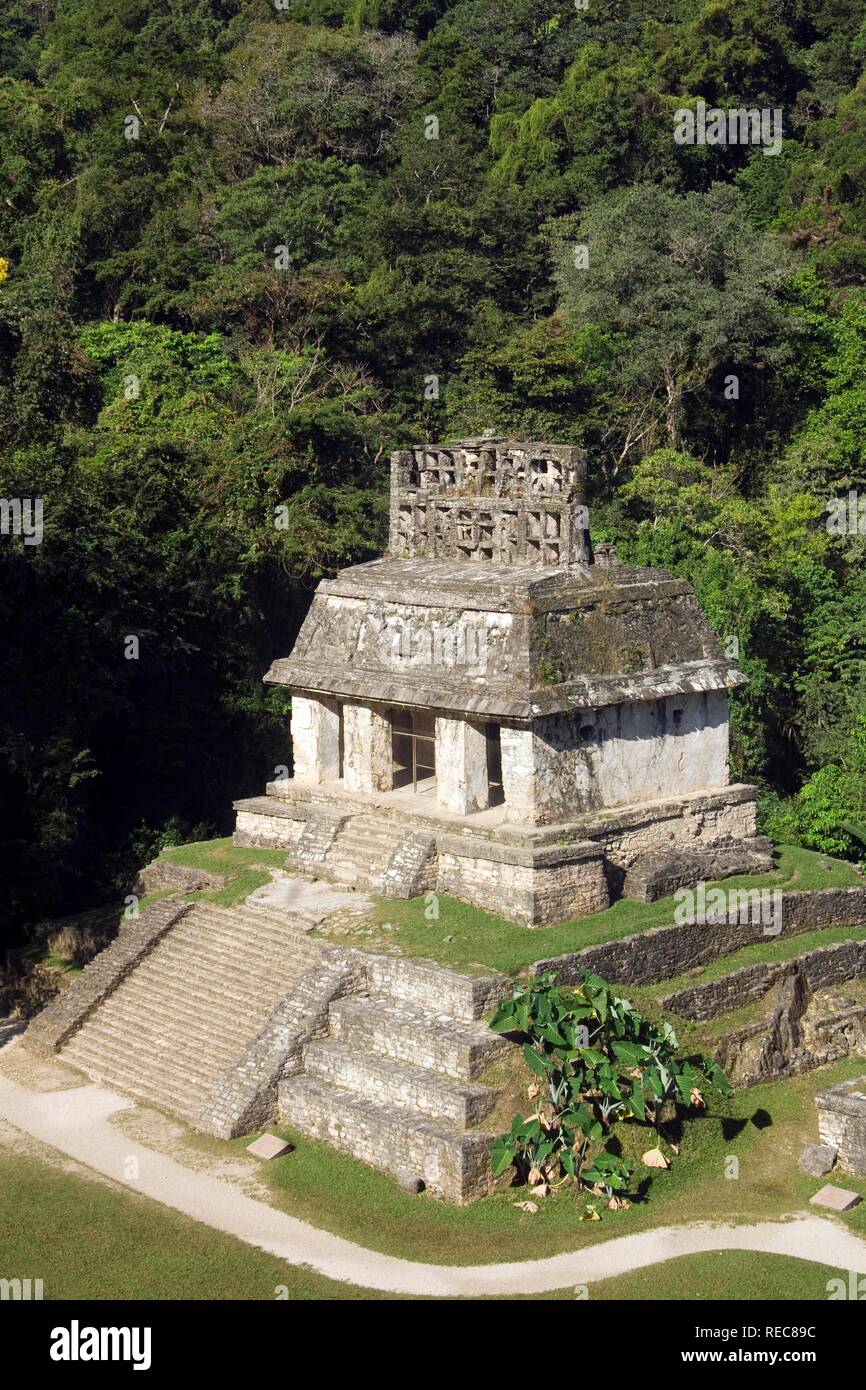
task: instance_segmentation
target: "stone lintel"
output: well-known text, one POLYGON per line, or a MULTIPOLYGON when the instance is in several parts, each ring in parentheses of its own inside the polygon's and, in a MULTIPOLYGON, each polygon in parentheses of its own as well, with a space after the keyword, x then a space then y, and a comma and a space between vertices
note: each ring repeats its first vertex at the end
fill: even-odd
POLYGON ((451 715, 464 714, 512 720, 524 724, 544 715, 610 707, 617 705, 734 688, 747 684, 747 678, 728 662, 709 661, 689 663, 626 676, 588 677, 548 686, 527 687, 524 693, 515 691, 515 677, 486 678, 482 684, 461 678, 447 669, 432 669, 427 677, 372 669, 356 672, 346 668, 326 668, 302 658, 285 658, 274 661, 265 678, 266 683, 287 685, 308 698, 343 698, 432 709, 451 715))

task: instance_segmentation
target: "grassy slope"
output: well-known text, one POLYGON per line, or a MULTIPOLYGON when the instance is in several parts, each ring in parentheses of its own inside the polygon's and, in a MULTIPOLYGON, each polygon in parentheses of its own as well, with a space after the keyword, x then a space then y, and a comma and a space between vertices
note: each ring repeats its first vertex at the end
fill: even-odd
MULTIPOLYGON (((291 1301, 381 1299, 392 1296, 329 1280, 307 1269, 297 1268, 192 1221, 145 1198, 64 1171, 44 1161, 0 1150, 0 1248, 3 1252, 4 1277, 43 1278, 46 1300, 274 1300, 280 1286, 291 1301)), ((591 1300, 742 1298, 746 1289, 750 1298, 825 1298, 827 1281, 839 1271, 771 1256, 723 1252, 668 1261, 656 1267, 591 1285, 591 1300)), ((574 1300, 576 1290, 568 1288, 537 1297, 545 1299, 574 1300)))
MULTIPOLYGON (((851 1058, 800 1077, 739 1092, 725 1102, 711 1097, 711 1116, 696 1118, 685 1126, 681 1152, 668 1172, 637 1168, 640 1201, 628 1211, 606 1213, 602 1223, 581 1221, 581 1203, 567 1190, 541 1204, 537 1215, 522 1212, 513 1204, 527 1196, 524 1189, 506 1189, 462 1209, 400 1190, 390 1178, 314 1140, 278 1127, 275 1131, 293 1140, 295 1151, 261 1170, 278 1206, 301 1218, 368 1247, 410 1259, 463 1264, 542 1257, 662 1224, 696 1220, 762 1220, 807 1208, 808 1199, 823 1183, 800 1175, 796 1164, 803 1145, 816 1139, 814 1093, 836 1080, 864 1073, 864 1059, 851 1058), (739 1177, 728 1178, 731 1157, 737 1160, 739 1177)), ((633 1123, 620 1128, 625 1148, 635 1157, 655 1143, 653 1134, 633 1123)), ((842 1218, 850 1228, 866 1236, 866 1203, 842 1218)), ((227 1148, 243 1149, 249 1138, 226 1144, 198 1137, 194 1143, 225 1154, 227 1148)), ((843 1176, 838 1180, 866 1195, 866 1181, 843 1176)))
POLYGON ((335 1299, 384 1297, 355 1287, 333 1282, 305 1268, 296 1268, 143 1197, 64 1171, 41 1160, 0 1149, 0 1242, 4 1277, 43 1278, 46 1299, 104 1299, 275 1300, 278 1286, 286 1286, 289 1299, 335 1299))
MULTIPOLYGON (((588 1291, 590 1300, 714 1301, 763 1300, 780 1301, 803 1300, 826 1300, 828 1281, 840 1277, 841 1270, 800 1260, 743 1251, 719 1251, 706 1254, 686 1256, 649 1268, 592 1284, 588 1291)), ((561 1291, 560 1297, 574 1297, 574 1290, 561 1291)), ((725 1344, 712 1342, 715 1350, 725 1344)))
MULTIPOLYGON (((377 900, 368 920, 358 928, 371 936, 349 931, 343 941, 369 950, 397 946, 403 955, 432 958, 459 969, 485 968, 512 972, 540 957, 555 955, 673 922, 674 898, 645 905, 624 900, 592 916, 539 929, 528 929, 442 894, 438 898, 438 920, 427 920, 425 900, 377 900), (391 925, 389 933, 381 932, 383 922, 391 925)), ((190 896, 229 904, 240 900, 269 878, 265 866, 282 867, 286 860, 283 851, 235 847, 226 839, 175 848, 165 855, 179 863, 237 875, 236 880, 223 889, 190 896)), ((782 846, 775 873, 724 880, 724 887, 778 887, 800 890, 861 885, 864 880, 849 862, 827 858, 806 850, 782 846)))

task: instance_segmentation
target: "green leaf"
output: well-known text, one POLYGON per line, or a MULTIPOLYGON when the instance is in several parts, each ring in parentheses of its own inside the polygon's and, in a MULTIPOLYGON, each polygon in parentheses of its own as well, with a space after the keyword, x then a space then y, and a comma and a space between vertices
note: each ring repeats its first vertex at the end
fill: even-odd
POLYGON ((523 1055, 527 1064, 536 1076, 545 1077, 552 1066, 538 1053, 528 1044, 524 1044, 523 1049, 523 1055))
POLYGON ((491 1147, 491 1164, 494 1177, 500 1176, 514 1161, 515 1155, 512 1144, 506 1136, 501 1136, 496 1139, 491 1147))

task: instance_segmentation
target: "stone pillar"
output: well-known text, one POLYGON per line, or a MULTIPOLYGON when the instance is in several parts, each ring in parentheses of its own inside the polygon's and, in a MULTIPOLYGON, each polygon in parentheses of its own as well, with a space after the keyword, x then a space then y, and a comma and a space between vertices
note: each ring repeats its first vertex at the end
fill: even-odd
POLYGON ((435 747, 437 806, 442 810, 464 815, 486 808, 489 803, 489 791, 487 767, 487 743, 484 727, 461 718, 436 717, 435 747))
POLYGON ((291 731, 293 747, 294 777, 299 782, 316 785, 339 778, 339 718, 337 702, 293 695, 291 705, 291 731))
POLYGON ((501 733, 502 777, 506 820, 534 822, 536 816, 536 788, 534 735, 532 729, 510 728, 502 725, 501 733))
POLYGON ((344 784, 347 790, 365 793, 390 790, 392 785, 391 731, 388 721, 381 712, 369 706, 344 703, 343 709, 344 727, 344 784))

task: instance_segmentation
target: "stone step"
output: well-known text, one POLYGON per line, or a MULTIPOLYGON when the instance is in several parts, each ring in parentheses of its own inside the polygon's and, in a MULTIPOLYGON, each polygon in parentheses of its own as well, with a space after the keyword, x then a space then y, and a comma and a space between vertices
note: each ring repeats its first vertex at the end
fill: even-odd
POLYGON ((299 977, 274 974, 270 980, 263 979, 258 985, 243 986, 227 977, 215 978, 186 965, 166 960, 156 961, 147 973, 130 982, 130 998, 158 1004, 184 1000, 184 1012, 196 1011, 203 1017, 210 1015, 232 1019, 258 1015, 262 1009, 292 990, 299 977))
POLYGON ((309 1043, 305 1050, 305 1069, 307 1074, 341 1089, 354 1092, 374 1100, 385 1101, 461 1130, 479 1123, 492 1107, 496 1095, 489 1087, 461 1085, 426 1069, 360 1051, 348 1044, 332 1039, 320 1039, 309 1043))
POLYGON ((115 1031, 125 1031, 133 1038, 139 1035, 151 1038, 171 1038, 192 1048, 203 1048, 210 1058, 230 1060, 239 1050, 238 1037, 245 1037, 255 1019, 244 1013, 232 1017, 214 1009, 181 1015, 172 1013, 169 1001, 141 992, 121 995, 119 991, 91 1021, 94 1028, 111 1026, 115 1031))
POLYGON ((298 950, 295 944, 269 943, 265 941, 239 943, 202 934, 175 937, 172 948, 176 952, 183 952, 195 957, 198 962, 212 963, 215 970, 220 968, 228 971, 256 975, 261 974, 271 962, 282 963, 288 968, 306 968, 319 959, 319 950, 306 951, 298 950))
POLYGON ((323 959, 324 952, 276 912, 198 903, 180 920, 115 988, 62 1049, 63 1058, 90 1076, 190 1121, 196 1118, 214 1086, 238 1061, 279 1002, 290 994, 297 980, 323 959))
POLYGON ((151 1067, 167 1069, 205 1084, 216 1074, 221 1074, 230 1065, 243 1046, 242 1039, 233 1044, 227 1053, 214 1054, 201 1052, 190 1046, 183 1038, 145 1032, 131 1033, 128 1028, 110 1020, 104 1020, 80 1031, 62 1052, 63 1061, 73 1061, 78 1057, 100 1058, 122 1070, 133 1069, 147 1073, 151 1067))
POLYGON ((455 1202, 464 1202, 484 1194, 490 1186, 489 1151, 491 1136, 476 1131, 460 1132, 387 1103, 336 1088, 304 1074, 282 1080, 277 1091, 281 1122, 397 1177, 402 1183, 420 1182, 429 1191, 455 1202))
POLYGON ((316 871, 320 878, 354 888, 366 888, 370 885, 367 877, 354 862, 330 860, 330 856, 327 862, 316 866, 316 871))
POLYGON ((171 951, 155 950, 150 958, 150 968, 146 977, 162 981, 167 989, 173 984, 183 987, 193 981, 229 998, 250 999, 255 1000, 263 989, 269 992, 285 983, 290 984, 312 966, 307 961, 268 961, 266 957, 256 969, 249 965, 235 966, 230 959, 217 960, 207 952, 202 952, 183 943, 176 943, 171 951))
POLYGON ((139 1075, 148 1080, 165 1082, 175 1078, 186 1084, 203 1088, 208 1085, 214 1070, 221 1074, 227 1064, 221 1058, 215 1067, 203 1055, 165 1039, 143 1035, 132 1037, 108 1023, 88 1030, 81 1030, 62 1052, 63 1060, 77 1064, 84 1060, 88 1065, 110 1069, 119 1074, 139 1075))
POLYGON ((333 1003, 330 1009, 331 1036, 356 1048, 434 1071, 459 1081, 471 1081, 477 1078, 492 1061, 507 1049, 508 1043, 481 1023, 473 1023, 418 1008, 380 996, 349 996, 333 1003))
POLYGON ((156 1069, 148 1071, 120 1067, 116 1063, 97 1056, 83 1056, 71 1063, 97 1083, 130 1095, 148 1104, 190 1122, 198 1113, 208 1093, 200 1083, 187 1082, 174 1071, 170 1075, 156 1069))
POLYGON ((238 950, 253 949, 283 950, 305 954, 314 954, 316 949, 293 918, 278 914, 265 905, 235 910, 220 910, 218 916, 212 909, 201 911, 196 905, 178 926, 186 926, 184 931, 179 931, 175 939, 193 938, 225 945, 233 944, 238 950))
POLYGON ((350 845, 361 849, 372 848, 378 851, 389 852, 400 840, 391 828, 383 829, 375 824, 356 825, 354 821, 349 821, 336 838, 334 848, 350 845))
POLYGON ((474 1021, 492 1010, 503 995, 510 991, 509 978, 503 975, 477 976, 457 973, 431 961, 371 955, 365 961, 370 991, 436 1013, 444 1013, 455 1020, 474 1021))

